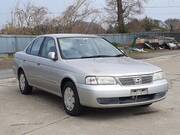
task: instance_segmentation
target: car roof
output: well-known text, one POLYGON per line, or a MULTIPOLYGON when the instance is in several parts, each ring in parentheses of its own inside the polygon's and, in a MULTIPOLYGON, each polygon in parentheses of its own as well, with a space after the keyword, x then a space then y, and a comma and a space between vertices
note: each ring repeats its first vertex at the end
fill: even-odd
POLYGON ((53 37, 57 38, 70 37, 97 37, 99 36, 88 34, 47 34, 45 35, 41 35, 38 37, 53 37))

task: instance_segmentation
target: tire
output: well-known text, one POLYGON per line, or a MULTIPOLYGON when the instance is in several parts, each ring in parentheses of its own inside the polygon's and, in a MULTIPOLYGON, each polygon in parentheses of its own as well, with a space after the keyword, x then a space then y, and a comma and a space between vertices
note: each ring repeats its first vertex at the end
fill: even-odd
POLYGON ((29 85, 25 75, 23 71, 20 71, 18 80, 19 82, 19 86, 20 92, 24 95, 28 95, 32 93, 32 86, 29 85))
POLYGON ((63 100, 63 104, 65 112, 69 115, 74 116, 79 116, 82 112, 82 106, 81 106, 77 90, 74 84, 75 83, 73 83, 69 81, 70 82, 65 83, 65 85, 64 85, 62 90, 63 100))

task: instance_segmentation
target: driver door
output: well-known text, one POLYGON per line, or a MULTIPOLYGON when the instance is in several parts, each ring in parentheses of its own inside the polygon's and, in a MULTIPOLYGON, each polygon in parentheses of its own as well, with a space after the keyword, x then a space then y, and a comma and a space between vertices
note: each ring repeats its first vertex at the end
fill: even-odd
POLYGON ((55 38, 47 37, 46 37, 41 48, 40 53, 40 60, 39 71, 41 80, 41 84, 40 84, 42 88, 52 93, 57 94, 57 93, 59 89, 59 82, 58 65, 58 61, 54 61, 48 58, 49 51, 50 52, 55 52, 57 56, 57 52, 56 43, 54 39, 55 38))

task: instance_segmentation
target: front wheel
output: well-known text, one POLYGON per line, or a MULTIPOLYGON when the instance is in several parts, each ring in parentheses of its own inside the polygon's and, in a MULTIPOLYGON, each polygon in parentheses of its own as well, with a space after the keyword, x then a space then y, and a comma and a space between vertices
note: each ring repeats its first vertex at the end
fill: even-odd
POLYGON ((71 115, 72 116, 77 116, 81 114, 82 110, 82 106, 80 104, 79 98, 76 87, 75 86, 72 82, 67 82, 64 86, 62 91, 63 97, 63 102, 64 108, 67 114, 71 115))
POLYGON ((32 93, 32 87, 29 85, 27 80, 23 71, 22 70, 19 74, 19 88, 22 94, 27 95, 32 93))

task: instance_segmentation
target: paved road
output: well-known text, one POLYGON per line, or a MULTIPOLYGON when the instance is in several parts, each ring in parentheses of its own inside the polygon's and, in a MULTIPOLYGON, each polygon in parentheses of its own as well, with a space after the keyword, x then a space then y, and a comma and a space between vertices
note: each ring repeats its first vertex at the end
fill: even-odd
POLYGON ((28 96, 24 96, 20 94, 17 84, 15 79, 8 79, 0 81, 0 128, 1 126, 0 134, 5 135, 180 135, 180 89, 180 56, 175 55, 173 56, 167 56, 159 58, 155 58, 147 60, 149 62, 157 65, 164 69, 167 74, 168 79, 170 84, 170 90, 167 99, 159 103, 153 105, 149 108, 134 108, 118 109, 98 110, 90 109, 86 110, 84 115, 80 117, 71 117, 65 114, 63 110, 61 99, 56 96, 48 94, 42 91, 38 90, 34 91, 33 95, 28 96))
POLYGON ((15 76, 12 69, 8 69, 4 70, 0 70, 0 79, 4 79, 11 78, 15 77, 15 76))

